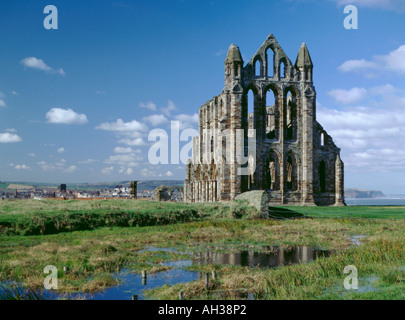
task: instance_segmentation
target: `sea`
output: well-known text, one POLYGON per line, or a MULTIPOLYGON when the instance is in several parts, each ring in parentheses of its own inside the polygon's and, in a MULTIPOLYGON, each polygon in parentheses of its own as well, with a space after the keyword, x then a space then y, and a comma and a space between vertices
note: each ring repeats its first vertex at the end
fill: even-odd
POLYGON ((405 206, 405 195, 391 195, 393 196, 389 196, 377 198, 345 198, 345 201, 348 206, 381 206, 405 206))

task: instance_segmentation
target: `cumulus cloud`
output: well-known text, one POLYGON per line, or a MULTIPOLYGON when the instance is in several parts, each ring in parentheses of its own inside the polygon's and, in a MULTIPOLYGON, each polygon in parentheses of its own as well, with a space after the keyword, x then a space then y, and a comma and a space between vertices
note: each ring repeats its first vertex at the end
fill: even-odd
POLYGON ((392 11, 403 12, 405 12, 405 4, 403 0, 332 0, 338 3, 338 5, 353 5, 366 8, 374 8, 392 11))
POLYGON ((119 138, 118 143, 125 144, 129 146, 141 146, 146 144, 143 139, 146 135, 148 127, 145 123, 140 122, 136 120, 133 120, 129 122, 125 122, 121 119, 119 119, 115 122, 110 122, 102 123, 94 129, 114 132, 119 138))
POLYGON ((165 108, 161 108, 161 112, 165 115, 169 117, 170 117, 172 112, 175 111, 179 110, 178 109, 174 103, 173 101, 169 100, 168 102, 168 106, 165 108))
POLYGON ((339 89, 335 89, 328 92, 328 94, 334 98, 337 102, 342 102, 340 103, 348 104, 359 101, 360 100, 366 96, 367 90, 363 88, 358 88, 356 87, 349 90, 339 89))
POLYGON ((161 125, 168 122, 168 120, 164 115, 160 114, 155 114, 157 115, 153 115, 146 117, 144 117, 143 120, 145 122, 147 122, 156 127, 157 126, 161 125))
POLYGON ((144 108, 148 109, 152 111, 156 111, 157 109, 156 104, 152 102, 144 103, 142 102, 138 105, 142 108, 144 108))
POLYGON ((4 93, 0 92, 0 107, 6 107, 6 104, 4 100, 5 96, 4 93))
POLYGON ((151 170, 147 168, 143 168, 141 171, 141 175, 147 177, 155 177, 156 175, 156 170, 151 170))
POLYGON ((74 165, 70 166, 62 170, 63 173, 71 173, 75 172, 78 168, 74 165))
POLYGON ((42 170, 46 172, 50 172, 54 171, 64 173, 72 173, 79 169, 78 168, 78 167, 74 165, 68 165, 66 160, 65 159, 61 159, 61 160, 52 163, 48 163, 44 161, 37 162, 37 163, 41 168, 42 170))
POLYGON ((39 59, 35 57, 26 57, 19 62, 26 67, 43 71, 47 73, 54 74, 59 74, 64 76, 65 74, 64 70, 62 68, 56 69, 54 69, 49 66, 41 59, 39 59))
POLYGON ((114 152, 117 153, 132 153, 133 151, 133 149, 129 147, 125 148, 126 147, 116 147, 115 149, 114 147, 114 152))
POLYGON ((345 110, 335 110, 323 108, 318 108, 318 120, 333 138, 336 143, 342 150, 343 156, 346 166, 360 170, 371 172, 377 171, 381 172, 399 169, 405 170, 405 128, 403 124, 405 120, 405 99, 402 104, 391 107, 382 105, 378 108, 360 107, 352 108, 345 110))
POLYGON ((196 128, 198 125, 199 117, 197 113, 196 113, 192 115, 183 114, 179 114, 174 116, 173 119, 179 121, 180 123, 180 128, 181 130, 186 129, 196 128))
POLYGON ((89 159, 82 161, 78 162, 81 164, 90 164, 96 162, 97 160, 89 158, 89 159))
POLYGON ((128 168, 126 169, 123 167, 121 167, 119 171, 119 173, 123 173, 127 175, 132 175, 133 171, 133 169, 132 168, 128 168))
POLYGON ((96 127, 97 130, 101 130, 117 132, 130 132, 145 131, 149 128, 146 125, 136 120, 133 120, 129 122, 125 122, 121 119, 119 119, 115 122, 109 123, 108 122, 100 124, 100 125, 96 127))
POLYGON ((338 67, 339 70, 343 72, 356 72, 362 74, 367 77, 375 77, 381 74, 388 73, 405 74, 405 45, 401 45, 400 47, 392 51, 385 55, 379 55, 373 56, 370 62, 364 59, 354 60, 348 60, 338 67))
POLYGON ((130 146, 144 146, 146 144, 143 138, 128 139, 128 138, 126 139, 122 139, 118 140, 118 143, 123 144, 130 146))
POLYGON ((87 116, 84 114, 79 114, 71 109, 53 108, 46 114, 46 118, 48 123, 61 124, 71 124, 80 125, 87 124, 88 122, 87 116))
POLYGON ((112 165, 111 167, 107 167, 102 169, 101 172, 101 173, 105 175, 109 175, 114 171, 114 167, 112 165))
POLYGON ((166 174, 166 176, 170 177, 174 175, 173 174, 171 171, 167 171, 166 174))
POLYGON ((143 159, 144 158, 140 155, 136 155, 135 153, 129 153, 125 154, 119 154, 110 156, 107 160, 103 161, 107 164, 114 164, 127 167, 134 167, 139 165, 139 164, 143 159))
POLYGON ((14 133, 7 132, 5 133, 0 133, 0 143, 14 143, 21 142, 22 140, 22 138, 16 134, 14 133))
POLYGON ((65 151, 64 147, 62 147, 58 149, 57 152, 59 153, 63 153, 65 151))
POLYGON ((10 164, 11 167, 14 167, 15 170, 30 170, 32 169, 28 166, 24 164, 21 165, 17 164, 19 165, 10 164))

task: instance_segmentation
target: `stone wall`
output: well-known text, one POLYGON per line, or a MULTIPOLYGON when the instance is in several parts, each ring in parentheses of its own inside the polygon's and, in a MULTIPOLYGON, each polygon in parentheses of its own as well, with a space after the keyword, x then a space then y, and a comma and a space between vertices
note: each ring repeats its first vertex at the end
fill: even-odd
POLYGON ((238 195, 247 191, 264 190, 269 193, 269 200, 272 205, 344 205, 343 185, 344 173, 344 165, 340 157, 340 149, 334 144, 333 140, 316 120, 316 93, 313 81, 313 64, 306 45, 301 46, 295 64, 291 62, 273 35, 270 35, 251 59, 245 66, 239 48, 233 43, 229 48, 225 63, 225 83, 222 92, 201 106, 199 110, 199 136, 193 138, 193 154, 186 168, 185 194, 184 200, 188 202, 209 202, 234 200, 238 195), (243 162, 238 162, 237 154, 250 160, 243 162), (253 95, 253 105, 249 104, 248 95, 253 95))

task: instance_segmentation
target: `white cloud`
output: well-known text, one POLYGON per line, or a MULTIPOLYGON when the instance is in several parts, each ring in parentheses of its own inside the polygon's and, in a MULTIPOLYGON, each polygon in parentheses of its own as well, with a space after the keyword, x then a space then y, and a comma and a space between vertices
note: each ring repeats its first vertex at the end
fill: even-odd
POLYGON ((348 104, 359 101, 360 100, 366 96, 367 90, 363 88, 358 88, 356 87, 349 90, 339 89, 335 89, 328 92, 328 94, 334 98, 337 102, 342 102, 340 103, 348 104))
POLYGON ((378 68, 378 64, 374 62, 366 61, 365 59, 362 59, 358 60, 349 60, 345 62, 340 66, 339 65, 338 69, 344 72, 348 72, 356 70, 379 69, 378 68))
POLYGON ((168 106, 165 108, 161 108, 162 113, 169 117, 171 116, 171 112, 173 111, 177 111, 178 110, 176 106, 173 101, 169 100, 168 102, 168 106))
POLYGON ((15 164, 14 169, 19 170, 31 170, 31 169, 30 167, 25 165, 26 164, 21 164, 23 165, 16 165, 15 164))
POLYGON ((56 70, 47 65, 42 59, 39 59, 35 57, 26 57, 20 61, 21 64, 28 68, 30 68, 40 70, 48 73, 59 74, 64 76, 65 74, 64 69, 60 68, 56 70))
POLYGON ((391 171, 399 169, 405 170, 405 128, 403 124, 405 121, 405 103, 391 108, 382 106, 376 109, 361 107, 345 110, 333 110, 322 108, 318 109, 318 120, 332 137, 338 147, 342 148, 342 157, 347 167, 370 172, 377 172, 391 171))
POLYGON ((180 128, 181 130, 186 129, 196 128, 198 125, 199 117, 197 113, 196 113, 192 115, 182 114, 175 115, 173 118, 178 121, 180 122, 180 128))
POLYGON ((4 133, 0 133, 0 143, 14 143, 21 142, 22 140, 22 138, 16 134, 15 133, 11 133, 8 132, 4 133))
POLYGON ((403 0, 332 0, 338 3, 338 5, 353 5, 361 7, 370 8, 374 8, 400 12, 400 13, 405 11, 405 4, 403 0))
POLYGON ((12 95, 13 95, 17 96, 19 94, 17 92, 13 90, 12 92, 11 90, 12 95))
POLYGON ((95 162, 98 160, 92 159, 91 158, 83 161, 78 162, 81 164, 90 164, 95 162))
POLYGON ((62 170, 63 173, 71 173, 75 172, 78 168, 74 165, 70 166, 62 170))
POLYGON ((129 147, 128 148, 120 147, 116 147, 115 149, 114 147, 114 152, 117 153, 132 153, 133 151, 133 149, 129 147))
POLYGON ((71 173, 75 172, 78 168, 77 166, 73 165, 68 166, 66 159, 62 159, 57 162, 52 163, 48 163, 44 161, 37 162, 37 164, 41 167, 43 171, 48 172, 56 171, 58 172, 67 173, 71 173))
POLYGON ((134 167, 139 165, 139 162, 143 160, 143 158, 141 155, 137 155, 134 153, 130 153, 128 154, 119 154, 110 156, 107 160, 103 161, 107 164, 116 164, 121 166, 130 167, 134 167))
POLYGON ((57 150, 58 153, 62 153, 66 151, 65 150, 64 147, 62 147, 57 150))
POLYGON ((109 175, 113 172, 114 168, 113 166, 104 168, 101 170, 102 174, 109 175))
POLYGON ((4 93, 0 92, 0 107, 6 107, 6 104, 4 100, 3 100, 5 96, 4 93))
POLYGON ((52 108, 46 115, 47 121, 48 123, 61 124, 73 124, 82 125, 88 123, 87 115, 83 114, 79 114, 72 110, 73 109, 52 108))
POLYGON ((101 130, 117 132, 124 132, 122 133, 129 132, 145 131, 149 128, 146 125, 136 120, 132 120, 131 122, 125 122, 121 119, 119 119, 115 122, 111 123, 103 123, 96 127, 97 130, 101 130))
POLYGON ((36 157, 36 154, 34 153, 29 153, 28 155, 31 157, 36 157))
POLYGON ((133 171, 133 170, 132 168, 128 168, 126 169, 123 167, 121 167, 119 171, 119 173, 124 173, 128 175, 132 175, 133 171))
POLYGON ((154 126, 158 126, 160 125, 168 122, 168 120, 164 115, 160 114, 155 114, 157 115, 153 115, 145 117, 143 119, 144 122, 147 122, 154 126))
POLYGON ((401 45, 398 49, 392 51, 385 55, 379 55, 373 56, 371 62, 364 59, 356 60, 348 60, 338 67, 339 70, 343 72, 356 72, 362 74, 367 77, 375 77, 380 74, 389 73, 405 74, 405 45, 401 45))
POLYGON ((155 177, 156 175, 156 171, 151 170, 147 168, 143 168, 141 171, 141 175, 147 177, 155 177))
POLYGON ((136 138, 134 139, 122 139, 118 141, 118 143, 123 144, 130 146, 144 146, 145 144, 143 138, 136 138))
POLYGON ((145 108, 150 110, 152 111, 156 111, 157 109, 156 104, 152 103, 154 102, 149 102, 145 104, 145 103, 142 102, 138 105, 142 108, 145 108))
POLYGON ((166 174, 166 176, 170 177, 174 175, 173 174, 171 171, 167 171, 166 174))

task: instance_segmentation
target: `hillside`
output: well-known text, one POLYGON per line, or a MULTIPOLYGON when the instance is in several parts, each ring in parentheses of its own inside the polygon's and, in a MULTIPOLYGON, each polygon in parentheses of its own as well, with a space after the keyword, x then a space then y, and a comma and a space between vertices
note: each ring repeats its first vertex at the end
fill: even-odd
POLYGON ((345 197, 348 198, 378 198, 385 197, 384 193, 380 191, 372 190, 365 190, 353 188, 345 188, 345 197))
MULTIPOLYGON (((67 183, 67 188, 70 190, 91 190, 114 189, 116 185, 121 185, 124 187, 129 187, 130 181, 116 181, 112 182, 88 183, 67 183)), ((170 186, 184 186, 184 180, 139 180, 138 183, 138 191, 143 191, 147 190, 152 191, 161 185, 170 186)), ((58 188, 60 184, 45 183, 19 182, 0 182, 0 188, 6 188, 17 184, 20 189, 26 186, 32 187, 40 189, 47 188, 58 188)))

